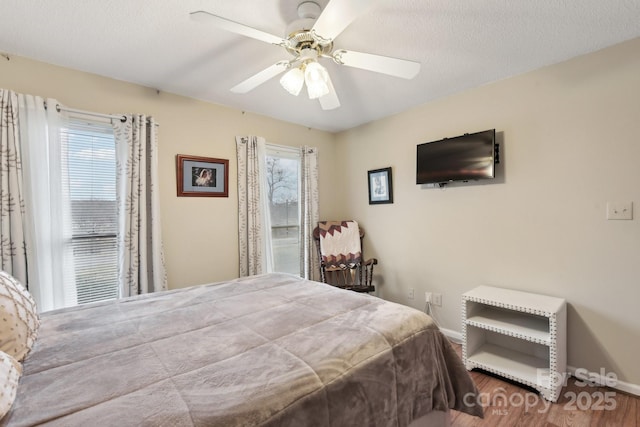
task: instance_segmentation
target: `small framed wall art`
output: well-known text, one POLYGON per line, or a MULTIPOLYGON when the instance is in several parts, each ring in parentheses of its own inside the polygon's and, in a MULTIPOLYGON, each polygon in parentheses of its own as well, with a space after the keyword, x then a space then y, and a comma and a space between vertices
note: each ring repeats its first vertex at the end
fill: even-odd
POLYGON ((391 167, 390 167, 368 171, 368 182, 369 204, 382 204, 393 203, 393 198, 392 175, 391 167))
POLYGON ((191 156, 179 154, 176 156, 177 162, 177 196, 210 197, 228 197, 228 167, 229 161, 225 159, 191 156))

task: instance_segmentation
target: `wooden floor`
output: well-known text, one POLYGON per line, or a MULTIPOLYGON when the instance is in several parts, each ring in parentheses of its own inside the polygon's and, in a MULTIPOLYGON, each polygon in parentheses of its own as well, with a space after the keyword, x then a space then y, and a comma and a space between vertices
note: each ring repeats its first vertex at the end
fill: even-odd
MULTIPOLYGON (((640 398, 606 387, 589 386, 570 378, 557 403, 552 403, 545 400, 536 392, 494 376, 474 371, 469 372, 480 392, 480 401, 484 407, 485 419, 480 419, 455 411, 451 412, 452 427, 473 426, 538 426, 542 427, 567 426, 588 427, 593 426, 630 427, 640 427, 640 398)), ((461 345, 453 343, 454 347, 460 356, 461 345)))

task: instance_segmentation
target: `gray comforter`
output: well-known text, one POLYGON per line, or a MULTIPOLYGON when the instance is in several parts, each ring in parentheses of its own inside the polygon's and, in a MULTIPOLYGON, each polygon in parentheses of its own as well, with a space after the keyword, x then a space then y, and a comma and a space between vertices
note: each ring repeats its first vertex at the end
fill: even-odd
POLYGON ((1 426, 57 425, 72 426, 403 426, 433 410, 455 409, 481 416, 481 407, 464 407, 463 395, 478 392, 453 348, 426 314, 404 306, 284 274, 270 274, 43 313, 37 343, 25 361, 16 401, 10 413, 0 421, 1 426))

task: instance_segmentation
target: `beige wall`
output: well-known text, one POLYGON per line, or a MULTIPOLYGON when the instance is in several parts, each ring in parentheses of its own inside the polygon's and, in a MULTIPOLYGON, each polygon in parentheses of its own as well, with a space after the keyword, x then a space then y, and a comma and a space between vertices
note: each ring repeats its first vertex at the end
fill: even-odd
POLYGON ((345 197, 349 215, 366 225, 368 256, 378 256, 382 297, 424 310, 424 291, 443 293, 443 307, 435 311, 443 327, 461 331, 461 293, 480 285, 491 285, 560 296, 568 300, 569 365, 598 372, 601 367, 614 372, 624 381, 640 384, 640 209, 640 38, 609 49, 469 91, 339 134, 338 141, 351 160, 347 166, 345 182, 363 183, 359 197, 345 197), (415 184, 416 144, 492 128, 496 128, 502 147, 502 166, 494 183, 428 189, 415 184), (368 206, 364 182, 368 169, 393 167, 394 204, 368 206), (606 221, 606 201, 633 201, 636 213, 633 221, 606 221), (407 299, 408 289, 415 288, 415 300, 407 299))
POLYGON ((333 135, 251 114, 92 75, 15 57, 0 61, 0 86, 20 92, 53 97, 70 107, 102 112, 133 112, 154 115, 160 122, 161 199, 164 243, 170 284, 172 288, 237 277, 237 211, 235 135, 258 134, 277 144, 318 146, 320 150, 320 213, 322 219, 351 218, 359 220, 367 229, 365 251, 379 259, 377 280, 381 297, 423 309, 423 291, 443 293, 443 306, 435 312, 443 328, 460 331, 460 294, 476 286, 486 284, 561 296, 569 301, 569 364, 597 372, 601 367, 617 373, 622 380, 640 385, 640 368, 636 360, 640 350, 640 221, 606 221, 606 201, 633 201, 640 218, 640 39, 583 57, 454 96, 339 134, 333 135), (453 186, 444 190, 415 185, 415 150, 418 143, 496 127, 502 147, 503 162, 494 184, 453 186), (230 194, 228 199, 175 197, 175 155, 179 153, 230 159, 230 194), (393 166, 394 204, 373 206, 367 205, 366 170, 393 166), (346 182, 354 183, 341 193, 328 192, 346 182), (416 289, 413 301, 406 298, 409 288, 416 289))
MULTIPOLYGON (((54 98, 68 107, 104 113, 125 112, 153 115, 159 122, 159 153, 162 228, 168 280, 171 288, 176 288, 238 277, 237 210, 237 166, 235 148, 235 135, 259 135, 276 144, 299 146, 304 144, 319 147, 320 181, 320 199, 338 182, 329 160, 334 157, 335 143, 334 135, 248 113, 162 92, 158 94, 156 90, 12 56, 10 61, 0 60, 0 87, 18 92, 54 98), (176 197, 176 154, 184 154, 229 159, 229 198, 176 197)), ((322 215, 333 216, 331 204, 323 203, 320 208, 322 215)))

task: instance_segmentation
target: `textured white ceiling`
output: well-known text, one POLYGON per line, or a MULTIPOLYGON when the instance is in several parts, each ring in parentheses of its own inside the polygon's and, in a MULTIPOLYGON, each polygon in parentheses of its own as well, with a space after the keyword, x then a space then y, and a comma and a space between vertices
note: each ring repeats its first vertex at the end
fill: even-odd
MULTIPOLYGON (((247 94, 234 94, 228 90, 241 81, 280 60, 290 58, 283 48, 225 32, 189 18, 189 11, 204 10, 282 37, 287 24, 297 18, 296 9, 300 0, 153 0, 0 0, 0 52, 17 55, 135 83, 165 91, 229 106, 322 130, 341 131, 470 88, 519 74, 640 36, 640 0, 544 0, 522 1, 502 0, 462 1, 440 0, 386 0, 353 22, 335 41, 335 47, 419 61, 423 66, 417 77, 409 81, 325 62, 342 105, 337 110, 323 111, 316 100, 309 100, 303 92, 297 98, 284 91, 275 78, 247 94)), ((323 7, 328 0, 318 0, 323 7)))

